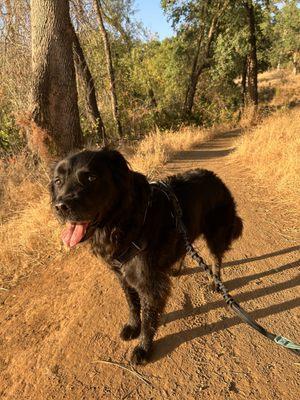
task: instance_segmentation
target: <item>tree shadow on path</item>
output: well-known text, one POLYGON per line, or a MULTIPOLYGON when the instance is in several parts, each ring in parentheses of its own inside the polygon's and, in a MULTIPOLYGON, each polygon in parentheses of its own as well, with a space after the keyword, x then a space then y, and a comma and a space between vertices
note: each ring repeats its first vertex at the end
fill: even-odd
MULTIPOLYGON (((192 328, 171 334, 156 341, 152 361, 156 361, 164 357, 169 354, 182 344, 203 336, 208 335, 214 332, 218 332, 243 323, 238 317, 225 318, 226 319, 192 328)), ((207 313, 213 310, 226 308, 229 312, 233 312, 226 307, 223 299, 209 303, 196 307, 190 307, 170 312, 162 317, 162 324, 167 324, 177 320, 207 313)), ((278 283, 269 287, 263 287, 243 293, 238 294, 235 298, 240 303, 255 299, 289 289, 296 288, 300 285, 300 274, 290 280, 278 283)), ((260 272, 249 276, 233 279, 225 283, 226 287, 230 290, 244 286, 249 282, 260 278, 289 270, 300 266, 300 259, 277 267, 270 270, 260 272)), ((249 313, 253 319, 258 319, 273 315, 299 307, 299 297, 282 303, 269 306, 249 313)), ((279 250, 274 252, 251 258, 238 260, 226 263, 226 267, 243 264, 247 262, 261 260, 299 250, 300 246, 294 246, 289 248, 279 250)), ((201 271, 199 267, 189 269, 180 275, 189 275, 201 271)))
POLYGON ((210 141, 205 142, 195 149, 179 152, 172 157, 172 162, 188 161, 191 162, 203 159, 204 160, 217 158, 226 156, 232 152, 236 148, 232 146, 231 139, 238 137, 241 133, 241 129, 236 129, 222 134, 217 136, 210 141))

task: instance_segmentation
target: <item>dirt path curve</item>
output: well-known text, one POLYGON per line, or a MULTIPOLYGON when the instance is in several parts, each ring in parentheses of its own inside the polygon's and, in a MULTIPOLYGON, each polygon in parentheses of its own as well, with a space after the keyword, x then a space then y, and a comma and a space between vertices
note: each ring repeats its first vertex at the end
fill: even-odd
MULTIPOLYGON (((269 342, 240 321, 227 309, 219 295, 209 292, 206 276, 187 260, 187 267, 180 277, 174 279, 173 291, 155 343, 153 362, 137 370, 152 383, 147 384, 137 376, 114 365, 103 364, 100 360, 110 360, 126 364, 134 343, 122 343, 118 337, 118 332, 127 312, 121 291, 113 275, 83 247, 73 252, 61 263, 52 264, 23 280, 11 292, 3 294, 0 334, 0 398, 13 400, 66 399, 74 400, 109 399, 208 399, 297 400, 300 394, 299 359, 269 342)), ((213 169, 231 189, 237 201, 239 212, 245 223, 244 235, 227 255, 223 275, 228 287, 245 308, 267 328, 295 340, 300 340, 299 310, 299 246, 281 234, 283 221, 269 203, 261 203, 260 195, 237 165, 231 162, 228 155, 234 146, 234 139, 239 131, 234 131, 204 144, 197 149, 179 154, 166 166, 165 173, 173 173, 196 167, 213 169)), ((204 246, 200 242, 198 248, 206 255, 204 246)))

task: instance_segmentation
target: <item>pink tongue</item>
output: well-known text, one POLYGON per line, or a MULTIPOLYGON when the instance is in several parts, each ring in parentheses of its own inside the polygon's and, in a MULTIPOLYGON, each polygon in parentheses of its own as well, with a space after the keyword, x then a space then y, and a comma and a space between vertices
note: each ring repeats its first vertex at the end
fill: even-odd
POLYGON ((88 223, 77 223, 79 224, 71 223, 67 223, 66 227, 62 233, 61 237, 65 245, 69 247, 73 247, 75 246, 81 241, 85 234, 88 226, 88 223))

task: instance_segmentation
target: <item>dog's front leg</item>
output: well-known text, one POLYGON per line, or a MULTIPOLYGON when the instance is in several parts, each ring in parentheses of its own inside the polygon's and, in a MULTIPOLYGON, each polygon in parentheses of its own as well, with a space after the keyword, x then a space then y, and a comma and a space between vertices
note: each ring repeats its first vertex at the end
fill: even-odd
POLYGON ((142 311, 142 318, 140 340, 139 344, 133 351, 131 359, 133 363, 138 365, 146 363, 148 361, 152 347, 153 339, 158 326, 160 314, 162 313, 165 306, 170 289, 169 279, 166 277, 160 282, 152 282, 152 287, 148 287, 140 292, 139 293, 141 301, 142 311))
POLYGON ((128 305, 129 309, 129 319, 128 323, 124 325, 121 331, 120 335, 122 339, 128 341, 136 338, 140 335, 141 327, 141 319, 140 315, 141 309, 140 299, 138 294, 136 290, 130 286, 122 279, 120 279, 121 287, 123 288, 128 305))

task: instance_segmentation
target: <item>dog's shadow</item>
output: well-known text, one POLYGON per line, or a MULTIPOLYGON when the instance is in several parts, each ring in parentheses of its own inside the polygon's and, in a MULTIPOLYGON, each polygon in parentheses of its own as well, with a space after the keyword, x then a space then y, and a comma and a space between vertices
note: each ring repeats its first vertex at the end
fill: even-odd
MULTIPOLYGON (((169 354, 182 344, 203 336, 216 332, 222 331, 243 322, 237 317, 230 317, 207 325, 203 325, 168 335, 156 341, 152 361, 156 361, 164 357, 169 354)), ((192 306, 165 314, 162 319, 163 325, 181 319, 206 313, 212 310, 225 307, 225 302, 221 299, 216 301, 193 308, 192 306)), ((259 288, 255 290, 242 293, 236 296, 236 300, 241 303, 250 300, 275 293, 284 290, 297 287, 300 283, 300 274, 294 278, 288 281, 279 283, 272 286, 259 288)), ((246 285, 248 282, 295 268, 300 266, 300 260, 295 261, 287 264, 281 265, 275 268, 248 276, 231 280, 226 282, 226 287, 230 290, 246 285)), ((299 306, 299 298, 277 304, 248 313, 255 319, 257 319, 272 315, 295 308, 299 306)), ((300 246, 294 246, 285 249, 251 258, 232 261, 224 264, 225 267, 235 266, 284 254, 300 250, 300 246)), ((189 268, 179 275, 189 275, 200 272, 200 268, 189 268)))

